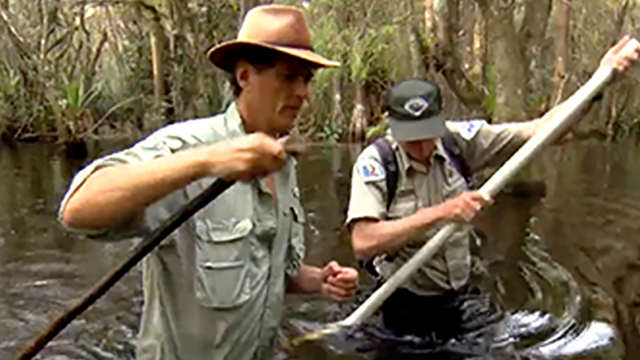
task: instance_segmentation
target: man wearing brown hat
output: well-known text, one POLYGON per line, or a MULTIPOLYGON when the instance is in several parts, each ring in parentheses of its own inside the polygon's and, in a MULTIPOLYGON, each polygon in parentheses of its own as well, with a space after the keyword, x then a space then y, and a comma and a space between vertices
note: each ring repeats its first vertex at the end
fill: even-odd
MULTIPOLYGON (((404 264, 448 221, 468 222, 491 200, 479 193, 470 190, 474 172, 499 165, 554 117, 547 115, 541 119, 527 122, 493 125, 480 120, 447 123, 440 115, 441 99, 438 87, 434 84, 417 79, 400 82, 390 90, 387 102, 390 128, 390 133, 363 150, 353 167, 351 191, 347 222, 356 256, 363 261, 368 261, 368 269, 384 281, 404 264)), ((470 233, 465 231, 453 235, 441 250, 422 267, 381 306, 382 318, 387 329, 399 336, 412 335, 445 341, 476 329, 475 325, 488 323, 496 319, 485 297, 475 296, 468 283, 470 272, 470 233), (467 311, 472 308, 480 311, 470 317, 467 311)), ((610 67, 622 74, 638 57, 640 47, 626 37, 608 51, 600 63, 600 67, 610 67)))
POLYGON ((357 271, 331 262, 322 269, 302 264, 304 252, 303 226, 305 217, 299 198, 294 160, 286 156, 282 143, 276 139, 288 133, 309 91, 308 86, 315 69, 339 65, 312 52, 308 27, 300 9, 283 6, 260 6, 247 14, 237 40, 225 42, 208 50, 208 58, 217 66, 230 73, 237 100, 221 115, 168 125, 128 149, 96 160, 76 175, 61 205, 60 217, 65 226, 99 238, 120 238, 138 235, 152 229, 218 178, 241 180, 192 218, 144 260, 143 269, 144 306, 140 329, 137 357, 142 360, 204 359, 229 360, 267 359, 272 356, 275 337, 283 314, 285 290, 321 294, 340 301, 351 298, 357 287, 357 271))

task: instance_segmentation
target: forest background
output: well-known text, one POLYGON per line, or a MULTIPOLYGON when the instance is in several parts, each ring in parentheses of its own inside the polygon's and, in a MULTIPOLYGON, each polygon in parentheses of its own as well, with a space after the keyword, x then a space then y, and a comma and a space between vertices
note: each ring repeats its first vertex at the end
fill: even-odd
MULTIPOLYGON (((411 77, 422 77, 438 83, 443 89, 446 116, 458 119, 483 118, 493 122, 520 121, 539 116, 576 90, 592 74, 604 52, 624 34, 639 34, 640 5, 634 0, 291 0, 275 2, 296 5, 304 9, 311 27, 315 50, 343 64, 339 69, 320 70, 312 81, 313 95, 295 127, 298 131, 319 141, 357 141, 384 129, 383 104, 386 89, 397 81, 411 77)), ((54 141, 64 144, 76 144, 109 137, 138 137, 167 123, 218 113, 232 98, 225 74, 208 63, 204 52, 210 45, 234 37, 247 10, 262 2, 254 0, 0 0, 0 134, 5 141, 54 141)), ((639 80, 634 71, 607 93, 576 131, 577 136, 615 139, 640 132, 640 96, 632 89, 639 80)))

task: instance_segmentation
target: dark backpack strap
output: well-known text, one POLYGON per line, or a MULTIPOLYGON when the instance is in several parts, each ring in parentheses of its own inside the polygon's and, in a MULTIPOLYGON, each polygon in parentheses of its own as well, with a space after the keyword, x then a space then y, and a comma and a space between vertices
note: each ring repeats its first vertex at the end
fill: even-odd
MULTIPOLYGON (((389 140, 384 137, 380 137, 371 143, 376 149, 380 157, 385 173, 385 180, 387 191, 387 198, 386 209, 388 211, 396 193, 398 180, 398 162, 389 140)), ((372 258, 367 261, 359 261, 360 266, 364 268, 373 276, 377 278, 380 277, 376 270, 372 258)))
POLYGON ((371 144, 375 147, 379 154, 386 174, 385 178, 387 190, 387 200, 386 209, 389 209, 396 192, 398 180, 398 162, 394 152, 388 139, 384 137, 380 137, 371 144))
POLYGON ((460 174, 464 179, 468 187, 471 188, 473 183, 472 175, 473 175, 469 166, 463 156, 462 151, 457 140, 456 140, 452 134, 448 134, 441 138, 442 144, 450 160, 455 168, 460 174))

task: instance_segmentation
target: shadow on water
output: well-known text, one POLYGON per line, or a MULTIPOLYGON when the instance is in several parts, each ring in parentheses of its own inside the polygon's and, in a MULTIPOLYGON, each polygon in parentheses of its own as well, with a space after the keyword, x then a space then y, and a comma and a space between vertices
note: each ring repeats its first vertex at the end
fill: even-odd
MULTIPOLYGON (((549 149, 522 175, 545 183, 546 195, 519 192, 505 193, 477 222, 482 241, 474 258, 474 279, 508 316, 495 331, 490 342, 482 341, 483 351, 469 352, 469 344, 454 343, 443 346, 446 354, 421 354, 412 358, 431 359, 451 358, 518 359, 551 358, 563 351, 598 348, 574 359, 637 359, 640 355, 640 240, 637 235, 640 212, 640 159, 637 144, 631 140, 620 144, 580 143, 549 149), (616 340, 610 344, 611 327, 605 324, 612 324, 618 333, 616 340)), ((11 148, 0 148, 0 337, 0 359, 10 358, 57 314, 68 308, 72 300, 81 296, 130 249, 132 243, 97 243, 68 234, 56 222, 57 207, 72 175, 82 165, 82 161, 70 161, 52 147, 36 144, 19 144, 11 148)), ((308 262, 319 266, 332 259, 351 265, 355 263, 343 225, 349 190, 350 168, 358 149, 335 146, 320 148, 306 155, 299 164, 301 192, 307 215, 308 262)), ((61 334, 42 352, 41 359, 133 359, 141 299, 140 272, 136 270, 125 278, 61 334)), ((281 352, 279 357, 294 359, 348 359, 385 358, 381 353, 357 351, 361 345, 375 343, 375 337, 355 329, 349 333, 281 352)), ((310 296, 290 296, 283 338, 299 335, 298 322, 318 327, 348 315, 361 301, 340 305, 310 296)), ((370 276, 363 274, 359 301, 371 293, 375 283, 370 276)), ((91 144, 89 154, 94 157, 123 144, 91 144)), ((392 353, 387 358, 400 359, 399 353, 392 353)))

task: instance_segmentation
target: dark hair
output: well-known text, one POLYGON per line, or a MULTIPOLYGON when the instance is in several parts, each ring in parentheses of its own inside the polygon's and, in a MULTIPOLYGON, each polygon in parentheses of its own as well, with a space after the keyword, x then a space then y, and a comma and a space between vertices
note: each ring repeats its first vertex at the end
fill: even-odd
POLYGON ((228 55, 232 57, 236 64, 234 64, 234 71, 228 73, 228 79, 232 87, 234 96, 239 96, 242 90, 235 76, 235 67, 240 59, 247 62, 259 72, 261 72, 275 67, 277 62, 281 55, 280 52, 267 48, 256 46, 251 46, 238 49, 231 51, 228 55))

